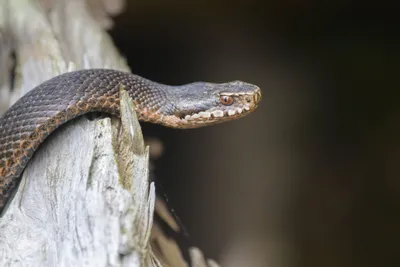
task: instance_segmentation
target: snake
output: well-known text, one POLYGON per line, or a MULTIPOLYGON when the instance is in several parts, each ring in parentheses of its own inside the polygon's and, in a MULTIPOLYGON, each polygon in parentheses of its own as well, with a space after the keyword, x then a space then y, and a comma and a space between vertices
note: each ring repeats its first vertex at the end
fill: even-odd
POLYGON ((54 77, 38 85, 23 96, 3 114, 0 120, 0 214, 3 214, 7 204, 18 187, 23 171, 37 149, 54 130, 69 121, 79 116, 92 112, 100 112, 120 117, 120 89, 127 91, 134 104, 136 112, 140 121, 158 124, 168 127, 184 129, 202 127, 240 118, 255 110, 261 99, 261 91, 258 86, 240 81, 235 81, 224 83, 195 82, 183 85, 172 86, 155 82, 129 72, 109 69, 85 69, 65 73, 54 77))

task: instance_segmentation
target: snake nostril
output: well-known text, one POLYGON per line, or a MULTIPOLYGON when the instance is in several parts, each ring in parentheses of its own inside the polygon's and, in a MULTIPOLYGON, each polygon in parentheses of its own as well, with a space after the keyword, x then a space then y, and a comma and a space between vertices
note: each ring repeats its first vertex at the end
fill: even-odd
POLYGON ((252 102, 251 101, 251 98, 250 97, 246 97, 247 104, 248 103, 252 102))

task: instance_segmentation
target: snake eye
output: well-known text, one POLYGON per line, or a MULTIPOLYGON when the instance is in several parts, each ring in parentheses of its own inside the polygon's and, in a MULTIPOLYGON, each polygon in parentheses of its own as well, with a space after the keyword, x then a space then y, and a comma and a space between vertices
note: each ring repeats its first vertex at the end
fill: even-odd
POLYGON ((223 105, 228 105, 226 106, 232 105, 233 101, 233 97, 224 95, 220 97, 220 100, 223 105))

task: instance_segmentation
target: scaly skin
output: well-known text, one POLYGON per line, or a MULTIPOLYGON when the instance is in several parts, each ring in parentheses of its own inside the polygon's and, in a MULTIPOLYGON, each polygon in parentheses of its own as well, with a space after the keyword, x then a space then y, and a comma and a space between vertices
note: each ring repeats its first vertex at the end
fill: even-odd
POLYGON ((214 124, 239 118, 253 111, 261 99, 261 90, 256 86, 238 81, 229 83, 219 84, 200 82, 179 86, 169 86, 156 83, 130 73, 104 69, 92 69, 72 72, 52 78, 33 89, 13 105, 0 119, 0 214, 20 181, 20 177, 27 163, 42 142, 57 128, 66 122, 81 115, 91 112, 103 112, 119 116, 119 92, 122 85, 134 101, 139 120, 155 123, 174 128, 195 128, 214 124))

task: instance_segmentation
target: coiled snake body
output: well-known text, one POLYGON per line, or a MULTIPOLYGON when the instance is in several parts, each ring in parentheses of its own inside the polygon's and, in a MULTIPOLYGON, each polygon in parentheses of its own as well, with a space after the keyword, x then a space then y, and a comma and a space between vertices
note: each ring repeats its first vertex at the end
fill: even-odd
POLYGON ((89 112, 103 112, 119 116, 119 96, 120 88, 124 87, 134 101, 139 120, 146 121, 176 128, 194 128, 209 125, 242 117, 255 109, 261 99, 261 90, 256 86, 238 81, 220 84, 198 82, 180 86, 169 86, 153 82, 133 74, 114 70, 102 69, 91 69, 66 73, 51 79, 37 86, 15 103, 0 119, 0 214, 19 183, 20 177, 29 160, 45 138, 61 125, 74 118, 89 112))

